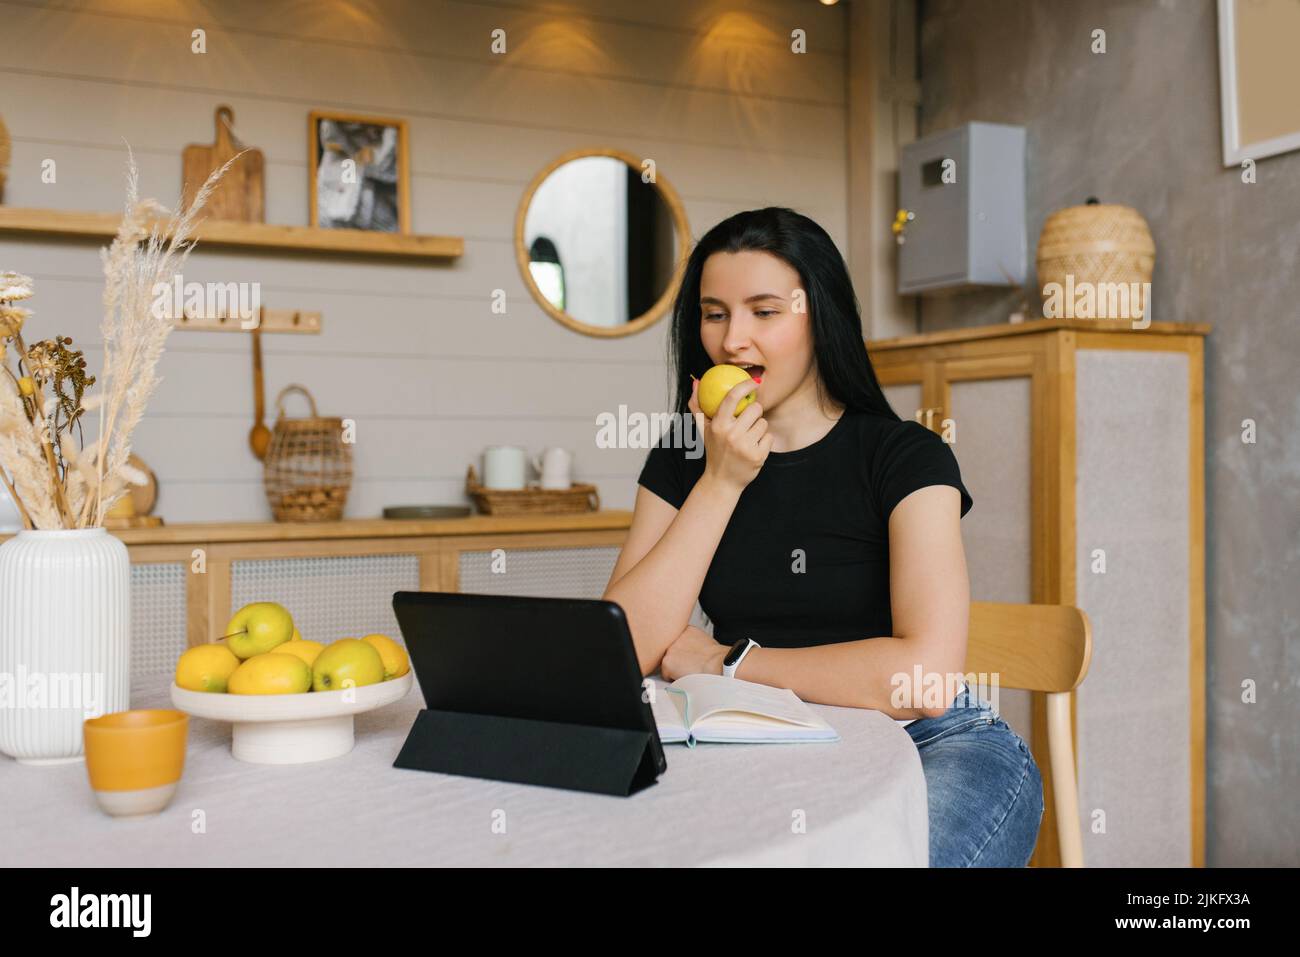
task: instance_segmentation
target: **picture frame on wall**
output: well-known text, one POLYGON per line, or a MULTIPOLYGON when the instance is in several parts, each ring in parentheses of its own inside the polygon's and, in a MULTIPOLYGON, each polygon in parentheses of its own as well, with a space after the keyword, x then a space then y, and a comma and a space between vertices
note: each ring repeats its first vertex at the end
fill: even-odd
POLYGON ((1300 149, 1300 98, 1294 94, 1300 87, 1300 57, 1295 56, 1294 45, 1300 33, 1300 3, 1295 0, 1217 0, 1223 161, 1224 167, 1300 149))
POLYGON ((312 111, 309 115, 309 220, 312 227, 348 229, 409 234, 411 230, 408 128, 405 120, 325 111, 312 111))

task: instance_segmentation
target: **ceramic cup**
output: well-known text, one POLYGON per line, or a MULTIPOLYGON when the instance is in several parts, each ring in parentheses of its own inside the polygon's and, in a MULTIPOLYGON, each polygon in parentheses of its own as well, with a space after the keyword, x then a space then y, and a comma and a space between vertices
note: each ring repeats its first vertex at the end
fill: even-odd
POLYGON ((533 464, 540 477, 540 484, 543 489, 569 489, 572 483, 572 453, 565 449, 556 446, 545 450, 540 458, 534 458, 533 464))
POLYGON ((102 810, 113 816, 130 816, 156 813, 164 809, 172 799, 183 771, 189 717, 185 712, 169 709, 146 709, 116 712, 86 720, 84 726, 85 761, 91 787, 102 810))
POLYGON ((528 462, 526 453, 523 448, 512 446, 491 446, 484 450, 484 474, 483 487, 490 489, 522 489, 526 487, 527 468, 528 462))

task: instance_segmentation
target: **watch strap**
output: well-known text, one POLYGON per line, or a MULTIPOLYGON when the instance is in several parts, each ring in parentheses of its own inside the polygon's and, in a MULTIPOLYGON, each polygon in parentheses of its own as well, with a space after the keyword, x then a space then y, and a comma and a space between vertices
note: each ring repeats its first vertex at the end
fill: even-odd
POLYGON ((759 644, 751 639, 741 639, 747 643, 736 659, 733 664, 726 664, 724 659, 723 672, 723 676, 729 678, 734 678, 736 672, 747 655, 755 648, 761 647, 759 644))

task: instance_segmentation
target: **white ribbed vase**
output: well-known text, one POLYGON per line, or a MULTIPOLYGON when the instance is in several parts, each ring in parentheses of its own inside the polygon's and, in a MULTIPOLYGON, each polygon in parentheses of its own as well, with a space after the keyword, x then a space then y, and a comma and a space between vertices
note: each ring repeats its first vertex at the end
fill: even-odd
POLYGON ((130 564, 126 545, 101 527, 71 530, 23 530, 0 546, 0 681, 9 685, 0 696, 0 751, 30 765, 84 760, 83 727, 84 718, 128 709, 130 685, 130 564))

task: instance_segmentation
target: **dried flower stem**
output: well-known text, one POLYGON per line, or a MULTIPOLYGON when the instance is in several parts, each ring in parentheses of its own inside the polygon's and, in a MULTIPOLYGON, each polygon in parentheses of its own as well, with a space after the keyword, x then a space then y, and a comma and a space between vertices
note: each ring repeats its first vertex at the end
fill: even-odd
POLYGON ((51 476, 55 500, 61 516, 68 524, 64 527, 74 528, 72 511, 67 499, 51 442, 40 391, 36 395, 36 406, 39 425, 34 421, 32 425, 37 432, 51 476))
MULTIPOLYGON (((0 477, 3 481, 5 488, 18 510, 26 528, 35 529, 35 523, 17 491, 15 484, 11 482, 4 468, 0 465, 0 477)), ((8 377, 16 394, 22 395, 18 381, 5 363, 0 360, 0 367, 8 377)), ((21 335, 14 335, 19 345, 19 354, 22 355, 26 350, 22 347, 21 335)))
MULTIPOLYGON (((50 475, 55 504, 66 527, 75 527, 71 508, 67 500, 62 480, 58 467, 46 421, 42 389, 38 386, 32 395, 32 399, 35 416, 30 423, 40 444, 50 475)), ((14 338, 17 343, 20 356, 26 355, 28 350, 19 332, 14 338)), ((20 357, 19 363, 21 370, 23 361, 20 357)))
POLYGON ((137 175, 133 159, 129 164, 126 214, 110 249, 104 254, 105 287, 102 332, 104 343, 104 371, 107 401, 100 406, 100 432, 96 455, 97 477, 94 498, 94 525, 101 525, 106 511, 123 491, 130 448, 129 438, 159 380, 154 372, 166 338, 172 329, 172 318, 156 318, 150 310, 152 291, 158 283, 169 284, 192 250, 198 215, 219 180, 244 151, 239 153, 209 175, 187 208, 172 215, 164 225, 155 214, 162 210, 153 200, 138 200, 137 175))

